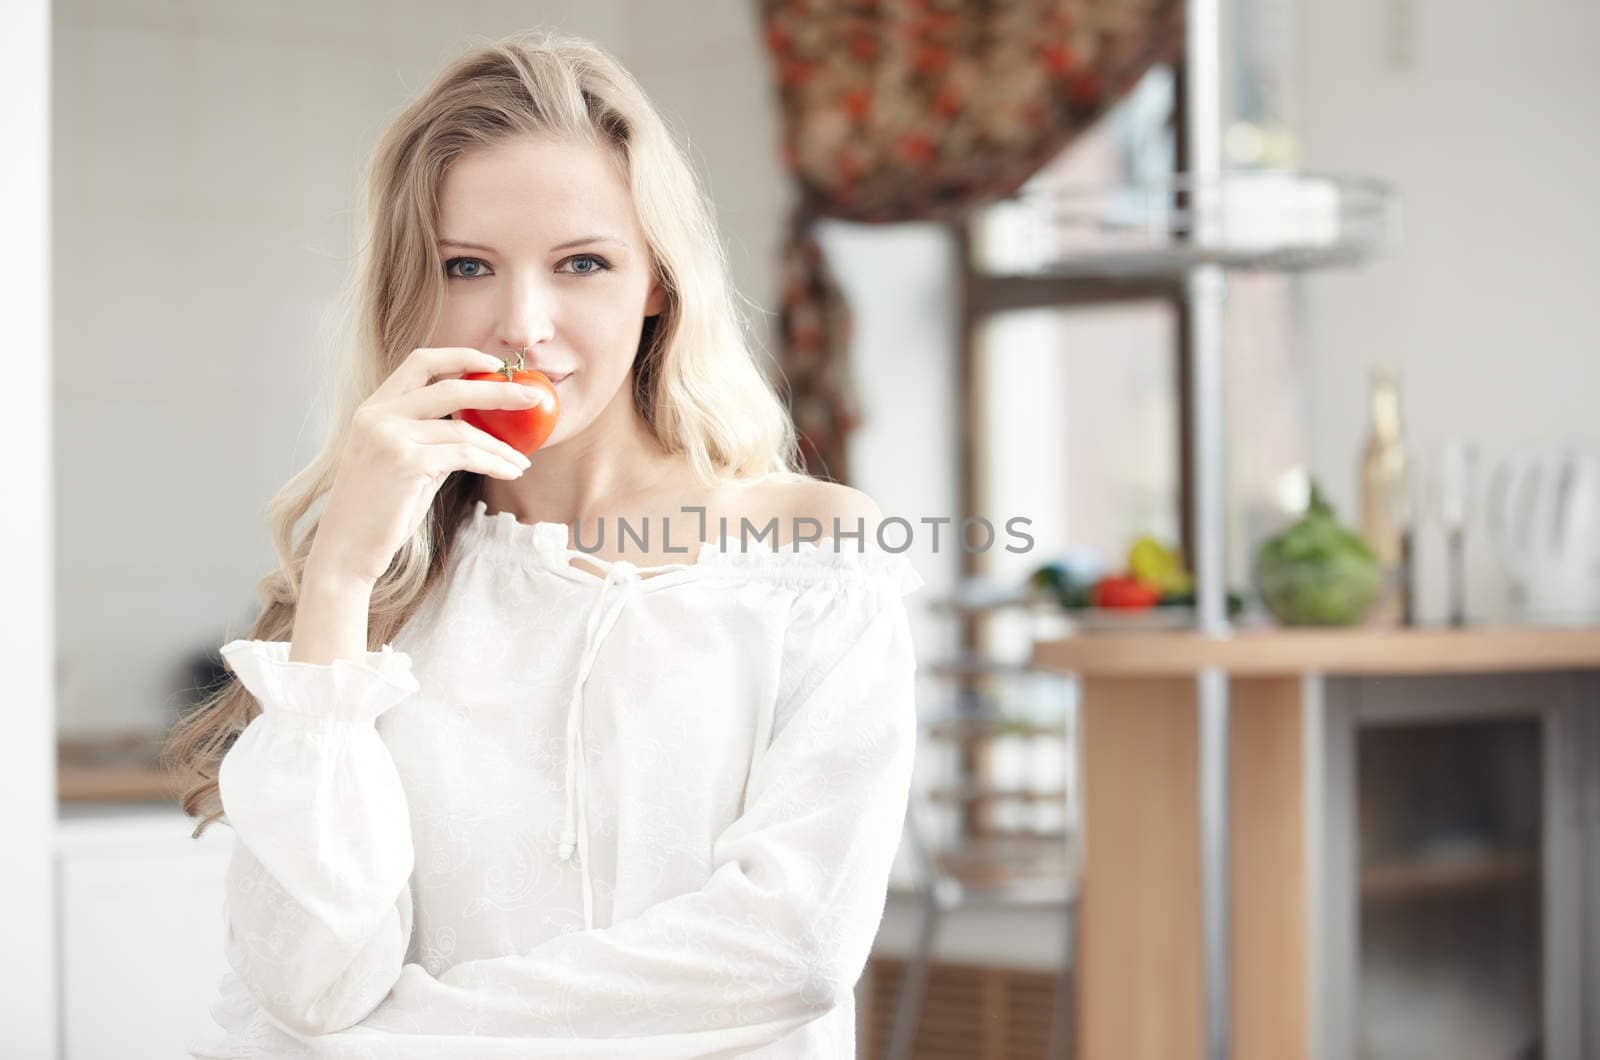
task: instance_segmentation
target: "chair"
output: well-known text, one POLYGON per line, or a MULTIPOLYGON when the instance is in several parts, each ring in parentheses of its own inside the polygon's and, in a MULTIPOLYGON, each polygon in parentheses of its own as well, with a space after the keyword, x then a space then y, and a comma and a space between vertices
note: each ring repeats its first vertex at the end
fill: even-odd
MULTIPOLYGON (((917 873, 921 908, 920 924, 897 999, 887 1060, 906 1060, 911 1056, 930 962, 943 919, 950 912, 979 907, 1054 908, 1066 914, 1065 941, 1053 1002, 1047 1055, 1066 1059, 1072 1054, 1074 997, 1073 982, 1078 887, 1077 836, 1072 830, 1059 837, 988 835, 967 838, 945 850, 930 850, 923 821, 928 813, 927 798, 914 789, 906 820, 905 835, 917 873), (1060 857, 1037 860, 1038 852, 1053 847, 1060 857)), ((970 735, 976 719, 968 719, 953 728, 947 722, 923 727, 935 735, 970 735)), ((936 793, 958 802, 968 798, 1006 798, 1008 793, 978 793, 949 789, 936 793)), ((1035 735, 1051 730, 1030 729, 1035 735)))

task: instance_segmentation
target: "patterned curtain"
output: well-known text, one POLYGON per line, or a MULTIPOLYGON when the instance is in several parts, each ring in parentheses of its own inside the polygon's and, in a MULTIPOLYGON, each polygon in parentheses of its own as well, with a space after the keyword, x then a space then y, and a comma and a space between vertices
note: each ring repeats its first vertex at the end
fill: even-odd
POLYGON ((782 107, 783 158, 800 192, 782 251, 779 361, 808 472, 847 483, 846 438, 862 419, 847 362, 851 316, 815 239, 814 224, 823 217, 874 223, 955 219, 975 206, 1011 195, 1156 63, 1177 60, 1182 46, 1182 0, 757 0, 782 107))

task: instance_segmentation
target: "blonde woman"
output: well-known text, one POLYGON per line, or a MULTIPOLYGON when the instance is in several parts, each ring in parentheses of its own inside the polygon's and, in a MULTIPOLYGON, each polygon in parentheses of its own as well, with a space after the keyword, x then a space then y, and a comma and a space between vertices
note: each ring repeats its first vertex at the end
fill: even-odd
POLYGON ((903 596, 922 582, 905 557, 876 544, 879 509, 862 493, 793 471, 794 431, 746 345, 710 212, 693 174, 636 82, 602 49, 558 34, 524 34, 478 44, 446 68, 384 134, 371 163, 351 358, 328 447, 274 499, 269 516, 281 567, 261 583, 264 607, 250 635, 222 648, 234 679, 173 732, 168 759, 185 774, 183 805, 199 827, 223 819, 237 837, 225 894, 227 974, 193 1056, 573 1057, 854 1056, 854 989, 877 929, 908 796, 914 743, 913 653, 903 596), (557 379, 559 423, 530 459, 459 417, 463 409, 526 409, 533 401, 513 382, 462 378, 520 359, 557 379), (319 498, 324 504, 303 536, 294 529, 319 498))

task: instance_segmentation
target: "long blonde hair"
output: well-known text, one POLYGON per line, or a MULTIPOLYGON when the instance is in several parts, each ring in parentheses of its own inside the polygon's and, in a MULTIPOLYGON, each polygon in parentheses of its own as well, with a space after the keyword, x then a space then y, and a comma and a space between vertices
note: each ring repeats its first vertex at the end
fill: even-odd
MULTIPOLYGON (((446 283, 435 259, 437 192, 448 165, 466 151, 527 135, 577 139, 610 151, 625 173, 666 301, 660 316, 646 319, 635 361, 634 404, 665 451, 683 455, 701 481, 709 486, 735 479, 800 477, 795 430, 782 402, 753 355, 707 198, 694 172, 639 85, 614 57, 590 42, 543 29, 490 40, 477 37, 389 126, 375 148, 364 183, 364 242, 343 301, 343 327, 329 378, 330 433, 321 452, 270 500, 266 517, 279 566, 257 584, 262 608, 249 634, 250 639, 290 640, 302 571, 316 533, 316 520, 297 537, 295 527, 329 489, 355 410, 413 349, 427 342, 442 309, 446 283)), ((200 819, 194 837, 223 815, 217 778, 221 757, 260 709, 253 695, 232 676, 174 726, 161 755, 186 814, 200 819)), ((373 589, 368 621, 369 651, 391 641, 442 571, 457 526, 480 495, 482 476, 458 471, 438 490, 429 514, 373 589)))

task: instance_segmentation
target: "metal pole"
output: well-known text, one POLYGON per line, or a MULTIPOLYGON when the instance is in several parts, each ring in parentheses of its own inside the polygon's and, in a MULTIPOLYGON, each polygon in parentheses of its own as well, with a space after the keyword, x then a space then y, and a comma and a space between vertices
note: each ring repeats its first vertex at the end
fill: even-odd
MULTIPOLYGON (((1198 626, 1205 635, 1225 635, 1230 627, 1226 603, 1226 403, 1224 333, 1225 278, 1220 265, 1193 268, 1188 278, 1192 379, 1191 440, 1198 626)), ((1200 840, 1206 1056, 1211 1060, 1228 1060, 1230 1042, 1229 923, 1229 824, 1228 785, 1229 701, 1227 675, 1218 667, 1204 667, 1197 676, 1200 840)), ((1217 239, 1221 195, 1221 0, 1187 0, 1185 53, 1190 205, 1193 211, 1192 237, 1204 245, 1217 239)))

